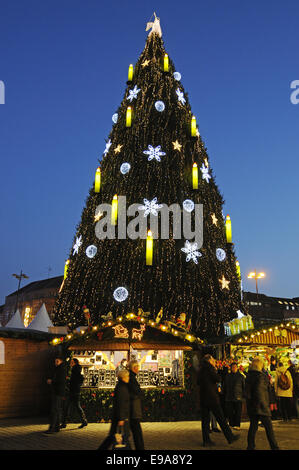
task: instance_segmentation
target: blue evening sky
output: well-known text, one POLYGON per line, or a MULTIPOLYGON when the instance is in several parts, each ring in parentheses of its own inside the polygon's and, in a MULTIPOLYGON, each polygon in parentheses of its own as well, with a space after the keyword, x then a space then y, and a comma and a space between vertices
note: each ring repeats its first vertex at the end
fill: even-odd
POLYGON ((97 0, 0 0, 0 79, 5 85, 5 104, 0 104, 1 207, 0 304, 5 302, 5 296, 17 289, 17 280, 11 276, 22 269, 31 278, 26 283, 62 274, 65 262, 93 179, 98 157, 102 155, 112 124, 111 118, 121 102, 126 85, 128 65, 136 62, 144 47, 147 35, 145 28, 154 11, 160 16, 165 47, 180 73, 209 155, 218 186, 225 199, 224 213, 231 216, 235 248, 242 270, 244 290, 255 291, 255 283, 246 278, 248 272, 254 269, 265 271, 267 278, 259 283, 260 291, 268 295, 290 297, 299 296, 299 274, 298 251, 299 106, 291 103, 291 81, 299 80, 298 57, 298 32, 299 2, 295 0, 215 0, 207 1, 147 0, 115 1, 97 0))

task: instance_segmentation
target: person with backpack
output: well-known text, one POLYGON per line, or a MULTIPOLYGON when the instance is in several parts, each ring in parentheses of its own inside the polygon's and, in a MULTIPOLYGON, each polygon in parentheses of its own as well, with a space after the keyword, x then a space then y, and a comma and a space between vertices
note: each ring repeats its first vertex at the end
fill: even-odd
POLYGON ((82 368, 77 358, 73 358, 70 363, 71 368, 71 375, 69 385, 69 394, 67 402, 65 407, 62 421, 61 428, 66 428, 67 422, 69 418, 71 409, 75 410, 79 414, 81 422, 80 428, 86 427, 88 423, 84 412, 80 404, 80 388, 84 381, 84 377, 81 372, 82 368))
POLYGON ((292 410, 293 388, 293 382, 292 377, 286 366, 284 366, 282 362, 279 362, 278 367, 276 370, 275 385, 274 383, 275 392, 279 402, 279 408, 281 416, 284 421, 291 420, 292 416, 292 410))

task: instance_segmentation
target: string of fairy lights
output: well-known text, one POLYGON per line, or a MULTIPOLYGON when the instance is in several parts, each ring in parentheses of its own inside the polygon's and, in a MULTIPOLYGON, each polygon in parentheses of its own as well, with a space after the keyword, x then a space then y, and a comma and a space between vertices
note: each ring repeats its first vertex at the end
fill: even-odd
POLYGON ((276 333, 280 334, 286 329, 287 329, 296 333, 299 333, 299 328, 298 324, 290 322, 282 323, 278 325, 277 324, 265 327, 261 327, 257 329, 246 331, 248 332, 242 332, 233 336, 236 338, 233 340, 239 343, 247 342, 249 341, 254 342, 255 339, 263 334, 272 333, 276 334, 276 333))
MULTIPOLYGON (((118 316, 115 321, 113 319, 103 322, 99 325, 90 326, 86 328, 82 328, 74 331, 63 336, 57 337, 51 340, 51 344, 55 346, 62 344, 69 345, 74 341, 84 337, 85 339, 107 328, 112 328, 116 325, 120 325, 124 328, 129 322, 137 322, 141 325, 148 326, 162 332, 170 334, 175 338, 178 338, 187 342, 187 343, 201 345, 205 344, 205 340, 201 339, 191 332, 185 330, 170 322, 161 324, 150 319, 130 313, 123 316, 118 316)), ((126 336, 122 337, 126 339, 126 336)))

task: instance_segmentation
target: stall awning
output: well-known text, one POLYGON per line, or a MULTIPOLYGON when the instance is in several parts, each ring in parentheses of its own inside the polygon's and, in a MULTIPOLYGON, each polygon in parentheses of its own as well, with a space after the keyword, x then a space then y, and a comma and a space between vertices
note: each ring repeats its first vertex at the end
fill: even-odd
POLYGON ((137 350, 192 350, 192 347, 190 346, 175 343, 145 342, 135 342, 131 343, 118 341, 117 342, 95 341, 86 341, 81 343, 77 343, 69 346, 68 350, 80 350, 103 351, 129 351, 130 347, 137 350))
POLYGON ((299 333, 297 329, 295 330, 290 327, 281 327, 276 326, 267 328, 252 332, 248 331, 241 336, 236 337, 235 339, 231 340, 232 343, 239 344, 255 344, 279 346, 290 346, 294 343, 299 341, 299 333))
POLYGON ((144 350, 193 350, 192 343, 196 338, 186 332, 179 336, 153 327, 148 324, 142 324, 135 322, 125 322, 121 324, 113 324, 105 328, 96 329, 93 327, 84 331, 80 331, 67 335, 63 340, 68 349, 73 350, 111 351, 116 350, 120 351, 133 349, 144 350))

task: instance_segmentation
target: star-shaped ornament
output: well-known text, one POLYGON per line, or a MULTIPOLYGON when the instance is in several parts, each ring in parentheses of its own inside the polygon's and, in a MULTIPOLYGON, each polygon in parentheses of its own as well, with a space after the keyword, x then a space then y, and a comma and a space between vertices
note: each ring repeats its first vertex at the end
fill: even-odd
POLYGON ((212 218, 212 223, 216 226, 217 226, 218 218, 217 220, 216 216, 214 212, 211 216, 212 218))
POLYGON ((104 214, 102 212, 98 212, 94 217, 94 222, 95 222, 99 221, 104 214))
POLYGON ((219 281, 221 284, 221 288, 224 289, 228 289, 229 291, 229 287, 230 281, 226 280, 224 276, 223 274, 222 279, 219 279, 219 281))
POLYGON ((181 146, 177 140, 174 142, 172 142, 174 149, 174 150, 178 150, 181 151, 182 144, 181 146))
POLYGON ((114 150, 114 152, 115 154, 120 153, 121 149, 121 148, 124 146, 119 144, 114 150))
POLYGON ((141 65, 142 65, 142 67, 148 66, 150 62, 149 60, 145 60, 141 65))

